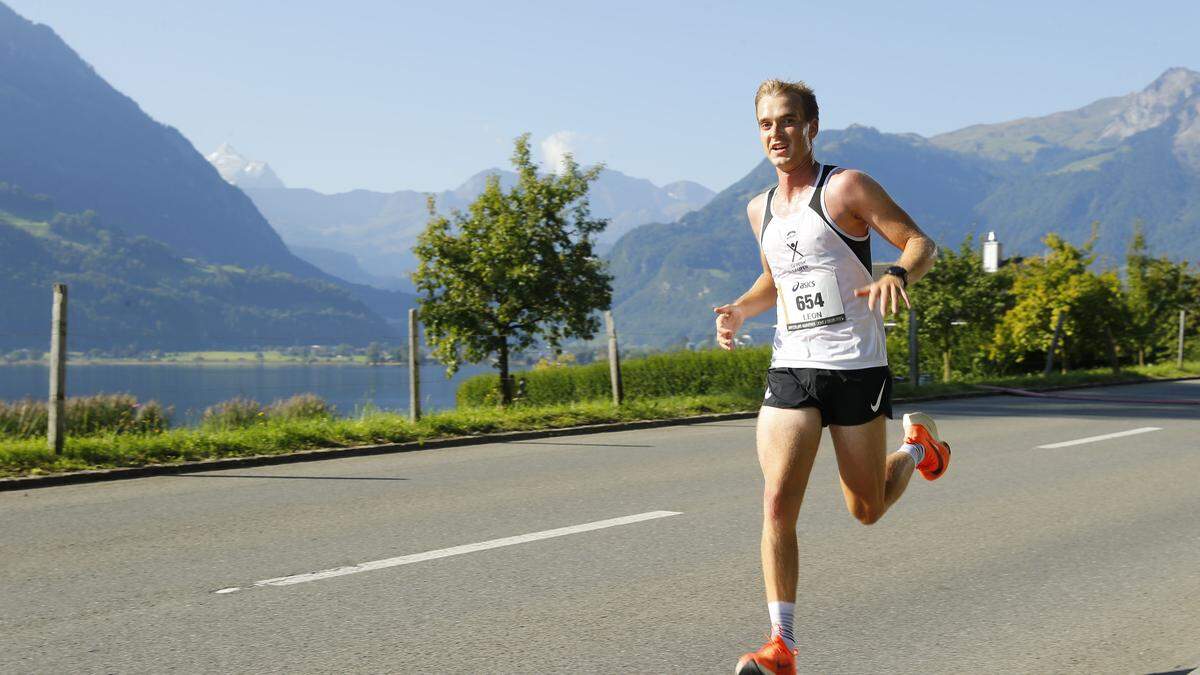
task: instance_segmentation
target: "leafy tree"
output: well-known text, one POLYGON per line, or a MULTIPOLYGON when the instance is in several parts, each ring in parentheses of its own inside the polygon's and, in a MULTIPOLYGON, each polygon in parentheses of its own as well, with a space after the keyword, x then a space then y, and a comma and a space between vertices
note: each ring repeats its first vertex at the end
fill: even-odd
POLYGON ((1175 263, 1165 257, 1155 259, 1149 255, 1140 223, 1136 228, 1126 260, 1126 290, 1124 295, 1129 319, 1126 328, 1126 334, 1140 365, 1144 365, 1148 355, 1154 360, 1160 353, 1169 353, 1176 338, 1178 310, 1183 309, 1195 310, 1200 304, 1200 280, 1189 271, 1187 262, 1175 263))
MULTIPOLYGON (((939 364, 943 382, 952 379, 952 363, 958 363, 961 371, 979 371, 984 369, 987 343, 994 332, 996 323, 1014 303, 1011 291, 1013 279, 1007 267, 996 273, 983 272, 981 252, 977 249, 973 237, 967 236, 956 252, 949 249, 940 249, 938 263, 908 292, 918 319, 918 339, 922 349, 922 368, 939 364)), ((907 315, 903 314, 895 333, 907 341, 907 315)))
POLYGON ((559 173, 540 176, 530 154, 528 133, 516 139, 512 162, 519 176, 517 184, 507 192, 501 189, 498 177, 490 177, 482 194, 470 205, 466 213, 454 211, 449 218, 437 214, 433 197, 429 199, 430 220, 413 250, 420 265, 412 277, 421 296, 420 314, 433 357, 445 365, 450 376, 465 362, 475 363, 495 354, 500 380, 501 400, 507 405, 512 399, 509 365, 510 353, 524 351, 540 339, 557 352, 563 340, 570 338, 590 339, 600 327, 595 311, 611 305, 611 279, 593 250, 595 236, 607 226, 607 220, 591 218, 587 196, 588 185, 598 177, 601 166, 582 171, 569 155, 559 173))
POLYGON ((1050 346, 1058 316, 1064 316, 1059 347, 1064 370, 1070 365, 1093 365, 1107 361, 1112 363, 1126 318, 1117 275, 1112 270, 1097 274, 1088 269, 1094 259, 1095 234, 1082 248, 1077 248, 1052 232, 1042 239, 1049 250, 1045 256, 1027 259, 1018 269, 1013 289, 1017 302, 997 324, 989 350, 990 355, 1003 370, 1029 369, 1042 359, 1050 346))

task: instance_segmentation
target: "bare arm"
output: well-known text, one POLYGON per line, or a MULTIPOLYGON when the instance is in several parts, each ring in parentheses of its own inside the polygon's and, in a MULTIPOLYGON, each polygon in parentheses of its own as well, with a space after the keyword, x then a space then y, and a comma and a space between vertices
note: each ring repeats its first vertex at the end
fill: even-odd
MULTIPOLYGON (((746 319, 762 313, 773 307, 776 301, 776 288, 766 260, 760 249, 760 259, 762 271, 750 288, 733 303, 714 308, 716 315, 717 343, 724 349, 731 350, 735 347, 734 336, 746 319)), ((763 210, 765 206, 765 197, 761 195, 751 200, 747 207, 747 214, 757 242, 761 233, 763 210)))
MULTIPOLYGON (((934 243, 876 181, 865 173, 846 170, 837 176, 835 195, 840 226, 843 218, 856 230, 865 232, 868 228, 873 229, 902 252, 896 265, 907 269, 907 283, 916 283, 935 264, 937 248, 934 243)), ((908 300, 903 283, 897 276, 886 275, 871 285, 855 291, 856 295, 868 296, 868 306, 874 309, 875 303, 879 302, 880 312, 884 313, 889 303, 892 313, 898 312, 900 299, 908 306, 908 300)))

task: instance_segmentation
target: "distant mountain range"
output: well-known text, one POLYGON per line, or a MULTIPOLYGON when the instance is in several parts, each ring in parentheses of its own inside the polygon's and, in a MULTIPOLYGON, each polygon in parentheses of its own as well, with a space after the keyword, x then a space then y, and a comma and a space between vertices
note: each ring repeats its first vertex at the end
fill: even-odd
MULTIPOLYGON (((1010 254, 1038 254, 1044 234, 1053 230, 1080 244, 1090 235, 1093 221, 1100 223, 1096 251, 1113 264, 1122 260, 1136 222, 1143 222, 1150 249, 1180 260, 1200 257, 1200 72, 1173 67, 1140 92, 1099 101, 1078 110, 990 125, 978 125, 928 139, 914 134, 891 134, 860 126, 819 133, 816 154, 821 161, 865 170, 878 179, 923 228, 943 246, 957 246, 965 236, 995 230, 1010 254)), ((776 182, 775 170, 765 160, 741 180, 718 194, 709 204, 674 223, 644 225, 626 234, 611 251, 615 312, 631 344, 661 345, 710 338, 712 331, 711 307, 736 299, 753 281, 759 267, 758 254, 744 214, 747 201, 776 182)), ((898 253, 876 236, 873 242, 875 260, 893 260, 898 253)), ((761 329, 775 317, 769 312, 756 324, 761 329)))
MULTIPOLYGON (((411 249, 428 220, 426 202, 428 193, 406 190, 387 193, 362 189, 333 195, 302 188, 285 188, 265 162, 248 160, 226 143, 206 157, 227 181, 242 188, 294 253, 325 271, 345 279, 390 288, 412 289, 407 275, 417 267, 411 249)), ((706 204, 715 193, 702 185, 685 180, 658 187, 648 180, 605 169, 588 192, 593 214, 611 221, 598 240, 600 250, 605 251, 627 231, 647 222, 669 222, 706 204)), ((457 188, 434 194, 440 211, 463 209, 482 192, 488 175, 498 175, 506 188, 516 183, 516 174, 500 169, 489 169, 475 174, 457 188)))
MULTIPOLYGON (((154 120, 107 83, 48 27, 26 21, 0 2, 0 265, 1 346, 34 334, 24 346, 43 346, 48 319, 45 299, 51 280, 72 282, 72 312, 93 337, 119 344, 217 346, 325 342, 365 343, 398 335, 394 324, 415 301, 414 295, 375 287, 402 288, 413 261, 409 248, 425 222, 425 195, 414 191, 325 194, 284 186, 267 164, 248 160, 226 145, 207 160, 177 131, 154 120)), ((1102 100, 1077 110, 997 124, 979 125, 929 138, 856 126, 820 133, 816 153, 823 161, 865 170, 873 174, 941 245, 954 247, 969 233, 996 231, 1009 253, 1039 253, 1044 232, 1055 231, 1081 243, 1099 221, 1098 253, 1119 261, 1136 222, 1142 221, 1151 249, 1178 258, 1200 258, 1200 73, 1173 67, 1140 92, 1102 100)), ((595 213, 613 220, 603 242, 615 241, 609 257, 616 313, 626 345, 662 345, 712 336, 711 306, 735 299, 754 279, 759 257, 745 220, 745 202, 777 180, 765 161, 719 195, 687 181, 660 187, 615 171, 605 171, 590 193, 595 213)), ((462 208, 479 192, 488 173, 511 184, 512 174, 490 169, 437 196, 440 209, 462 208)), ((896 253, 876 240, 876 260, 892 259, 896 253)))
MULTIPOLYGON (((415 300, 413 296, 345 282, 293 255, 244 192, 227 183, 178 131, 149 118, 134 101, 112 88, 47 26, 30 22, 0 3, 0 177, 0 181, 29 195, 50 195, 58 215, 80 214, 78 223, 92 223, 115 234, 113 241, 136 241, 140 235, 166 247, 153 256, 171 255, 187 264, 256 273, 272 280, 256 288, 287 294, 311 282, 327 316, 361 316, 363 321, 346 321, 341 342, 362 343, 397 335, 380 317, 399 319, 415 300)), ((85 268, 88 275, 113 276, 94 285, 109 292, 138 292, 120 283, 120 266, 68 264, 66 250, 82 242, 78 226, 62 236, 32 242, 10 232, 21 244, 3 251, 5 274, 13 278, 76 273, 85 268), (45 252, 63 254, 63 265, 32 269, 33 261, 19 254, 36 244, 45 252)), ((233 284, 223 296, 230 317, 249 307, 272 307, 276 298, 248 297, 249 286, 233 284)), ((274 324, 275 330, 287 325, 296 332, 273 330, 269 311, 262 319, 273 335, 311 342, 321 321, 274 324)), ((197 316, 208 316, 200 297, 181 292, 173 298, 197 316)), ((86 313, 111 300, 82 294, 73 296, 75 310, 86 313)), ((241 173, 258 173, 263 180, 270 178, 260 169, 242 166, 241 173)), ((173 267, 148 264, 146 269, 166 273, 173 267)), ((177 281, 164 275, 156 283, 169 287, 177 281)), ((122 250, 150 254, 151 248, 140 246, 122 250)), ((153 345, 154 335, 147 333, 138 344, 153 345)), ((44 316, 33 325, 40 331, 46 327, 44 316)), ((16 214, 9 213, 4 222, 11 225, 16 214)), ((245 335, 247 341, 257 340, 252 331, 245 335)))
POLYGON ((71 350, 142 348, 185 350, 227 346, 255 346, 354 342, 356 337, 379 341, 392 331, 381 319, 337 285, 259 267, 250 269, 183 258, 163 243, 142 235, 131 235, 92 213, 72 214, 60 212, 52 201, 0 183, 0 258, 6 265, 0 280, 0 348, 34 347, 46 349, 49 331, 48 300, 52 283, 63 282, 69 285, 69 346, 71 350))

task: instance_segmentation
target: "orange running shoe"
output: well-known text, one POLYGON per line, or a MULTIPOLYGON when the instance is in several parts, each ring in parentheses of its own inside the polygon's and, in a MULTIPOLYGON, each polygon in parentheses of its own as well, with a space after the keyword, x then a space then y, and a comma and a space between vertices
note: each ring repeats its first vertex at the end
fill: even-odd
POLYGON ((922 445, 925 449, 924 460, 916 466, 926 480, 935 480, 943 475, 947 468, 950 460, 951 452, 949 444, 940 440, 935 423, 930 416, 924 413, 916 412, 903 415, 903 426, 905 433, 905 443, 916 443, 922 445))
POLYGON ((777 635, 773 635, 770 640, 761 648, 757 652, 745 654, 739 661, 735 669, 735 675, 796 675, 796 651, 788 649, 782 638, 777 635))

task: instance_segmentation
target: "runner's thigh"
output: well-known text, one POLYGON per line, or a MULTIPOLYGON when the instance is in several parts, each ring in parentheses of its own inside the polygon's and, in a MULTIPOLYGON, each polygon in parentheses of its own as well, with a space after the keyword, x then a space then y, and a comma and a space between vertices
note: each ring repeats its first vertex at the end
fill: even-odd
POLYGON ((866 423, 853 426, 843 426, 833 425, 829 427, 833 442, 843 489, 849 502, 852 497, 873 506, 882 505, 884 498, 886 447, 886 418, 881 415, 866 423))
POLYGON ((820 411, 814 407, 788 409, 765 406, 760 409, 757 425, 757 451, 764 477, 769 485, 779 485, 802 490, 806 484, 819 445, 822 428, 820 411))

